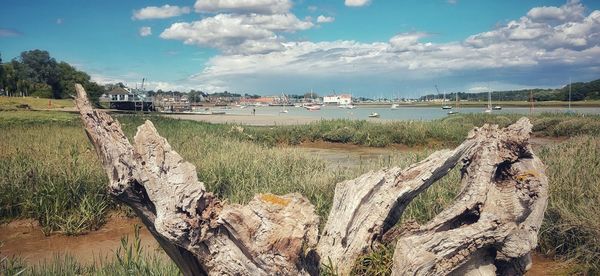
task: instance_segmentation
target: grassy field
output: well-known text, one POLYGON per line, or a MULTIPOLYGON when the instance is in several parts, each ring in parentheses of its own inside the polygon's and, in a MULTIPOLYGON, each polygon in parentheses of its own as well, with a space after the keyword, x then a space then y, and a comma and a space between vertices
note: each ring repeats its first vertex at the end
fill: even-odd
POLYGON ((70 108, 74 107, 73 100, 71 99, 47 99, 43 98, 23 97, 12 97, 0 96, 0 110, 20 110, 27 109, 25 105, 32 109, 44 109, 55 109, 70 108))
MULTIPOLYGON (((309 125, 272 128, 260 127, 245 127, 242 131, 238 126, 212 124, 155 117, 143 117, 124 115, 118 117, 129 137, 133 136, 136 127, 148 118, 154 122, 158 130, 185 159, 196 165, 199 177, 211 191, 230 202, 245 203, 257 192, 270 192, 279 194, 298 192, 308 197, 315 206, 319 215, 324 219, 330 208, 335 184, 343 180, 353 178, 369 170, 392 166, 405 166, 424 158, 432 150, 424 150, 408 153, 398 152, 391 157, 353 169, 327 170, 326 162, 286 146, 306 141, 324 141, 353 143, 372 146, 383 146, 395 143, 436 148, 459 144, 472 127, 487 122, 508 125, 519 117, 474 115, 459 116, 431 122, 401 122, 385 124, 341 120, 317 122, 309 125)), ((109 211, 119 209, 118 205, 109 198, 104 189, 107 179, 77 117, 73 114, 59 112, 9 111, 0 113, 0 220, 7 221, 17 218, 36 218, 47 233, 79 234, 101 228, 109 211)), ((544 115, 532 118, 536 135, 563 136, 589 135, 555 146, 546 147, 538 153, 547 165, 551 186, 551 199, 540 238, 542 252, 560 257, 577 260, 583 271, 597 272, 600 267, 600 228, 595 218, 599 217, 600 149, 600 117, 594 116, 544 115)), ((411 203, 401 220, 425 222, 451 203, 459 188, 459 172, 455 170, 411 203)), ((387 245, 359 260, 355 272, 359 274, 383 271, 388 267, 391 247, 387 245)), ((38 268, 44 271, 66 267, 101 275, 102 267, 85 268, 72 260, 62 259, 57 261, 54 268, 38 268)), ((11 267, 22 267, 14 260, 4 260, 2 271, 13 271, 11 267)))

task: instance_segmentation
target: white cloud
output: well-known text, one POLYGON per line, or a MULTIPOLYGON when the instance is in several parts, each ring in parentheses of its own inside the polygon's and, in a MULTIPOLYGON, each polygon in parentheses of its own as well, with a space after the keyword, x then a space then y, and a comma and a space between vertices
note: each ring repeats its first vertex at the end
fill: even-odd
POLYGON ((139 30, 139 35, 143 37, 148 36, 152 34, 151 27, 144 26, 146 27, 141 27, 139 30))
POLYGON ((433 45, 430 43, 419 43, 420 39, 428 36, 426 33, 416 32, 414 33, 405 33, 394 36, 389 41, 391 48, 396 51, 422 50, 433 45))
POLYGON ((317 23, 330 23, 335 21, 335 19, 336 18, 327 16, 321 15, 320 14, 317 18, 317 23))
POLYGON ((287 0, 197 0, 194 7, 197 12, 206 12, 210 13, 223 12, 236 13, 240 14, 247 13, 270 14, 283 13, 287 13, 292 6, 291 1, 287 0))
POLYGON ((447 0, 447 3, 452 4, 457 4, 458 0, 447 0))
POLYGON ((561 48, 576 49, 585 49, 600 44, 600 11, 594 11, 585 17, 585 9, 582 4, 577 1, 570 1, 560 7, 546 7, 534 8, 529 11, 527 15, 522 17, 518 20, 511 21, 506 25, 491 31, 470 36, 466 41, 467 44, 477 47, 487 47, 494 44, 518 44, 525 47, 532 48, 541 48, 547 50, 552 50, 561 48))
MULTIPOLYGON (((279 41, 280 49, 256 54, 247 53, 243 55, 233 52, 213 57, 202 72, 191 77, 189 81, 201 83, 217 81, 235 86, 230 88, 244 89, 238 84, 243 80, 249 81, 248 76, 252 76, 253 83, 262 78, 265 86, 284 75, 299 79, 306 78, 310 79, 331 77, 338 78, 356 75, 395 79, 400 76, 404 79, 427 79, 434 75, 471 74, 477 75, 486 70, 513 70, 519 68, 540 68, 578 64, 593 64, 597 68, 600 55, 600 11, 594 11, 586 16, 583 12, 579 15, 569 15, 577 20, 567 22, 554 26, 536 21, 526 16, 490 31, 473 35, 464 41, 443 43, 434 43, 426 41, 429 34, 421 32, 405 33, 394 36, 387 42, 361 43, 356 41, 304 42, 291 42, 279 41)), ((572 9, 573 1, 558 9, 572 9)))
POLYGON ((257 14, 240 15, 232 14, 218 14, 213 17, 208 17, 201 20, 190 23, 181 22, 173 24, 161 33, 160 37, 164 39, 169 39, 182 40, 186 44, 217 48, 229 54, 240 53, 265 53, 282 49, 280 38, 276 33, 279 32, 292 32, 311 28, 315 25, 309 21, 303 21, 298 19, 294 14, 282 14, 267 15, 257 14))
POLYGON ((368 0, 345 0, 345 4, 346 6, 355 7, 359 7, 367 5, 372 1, 368 0))
POLYGON ((469 92, 486 92, 492 90, 488 87, 486 86, 477 86, 469 88, 466 90, 469 92))
MULTIPOLYGON (((312 18, 300 19, 288 12, 289 8, 258 8, 265 0, 235 2, 237 1, 202 1, 213 4, 213 11, 223 10, 235 13, 213 15, 198 21, 174 23, 160 34, 161 38, 181 40, 186 44, 220 49, 221 53, 208 61, 204 70, 178 83, 207 91, 239 90, 244 91, 266 87, 277 89, 275 83, 279 81, 283 87, 329 78, 353 80, 368 79, 373 85, 381 81, 416 80, 442 76, 460 75, 461 79, 470 76, 474 79, 481 78, 483 72, 512 72, 523 69, 544 71, 543 68, 562 68, 566 66, 579 65, 599 74, 600 40, 600 10, 586 14, 585 8, 577 1, 570 1, 560 7, 544 7, 531 9, 527 15, 486 32, 475 34, 462 41, 435 43, 426 40, 431 34, 423 32, 402 33, 392 37, 387 41, 368 43, 352 41, 327 41, 321 42, 299 41, 286 41, 284 34, 313 28, 312 18), (240 4, 233 8, 233 2, 240 4)), ((323 23, 329 20, 325 15, 316 18, 316 23, 323 23)), ((483 85, 471 84, 470 90, 477 91, 483 85)), ((367 4, 367 1, 346 1, 350 2, 367 4)))
POLYGON ((60 25, 64 22, 63 18, 57 18, 56 20, 56 24, 60 25))
POLYGON ((531 19, 532 21, 537 22, 562 23, 570 21, 577 21, 582 19, 585 9, 579 0, 569 0, 566 4, 560 7, 537 7, 532 9, 527 13, 527 17, 531 19))
POLYGON ((152 6, 146 7, 139 10, 135 10, 133 13, 132 19, 136 20, 157 19, 162 19, 167 18, 176 17, 181 15, 190 13, 191 9, 187 7, 172 6, 168 4, 160 7, 152 6))

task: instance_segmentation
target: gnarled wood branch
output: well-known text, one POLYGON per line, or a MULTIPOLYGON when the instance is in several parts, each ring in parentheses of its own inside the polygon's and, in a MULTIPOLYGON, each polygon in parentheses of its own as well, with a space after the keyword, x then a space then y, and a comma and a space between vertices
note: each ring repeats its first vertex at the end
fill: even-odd
POLYGON ((503 130, 488 125, 471 131, 465 142, 455 149, 436 152, 424 160, 405 169, 393 168, 367 173, 355 179, 339 183, 336 187, 333 206, 323 231, 318 238, 319 219, 309 201, 300 194, 283 195, 259 194, 246 205, 224 204, 206 190, 203 183, 198 181, 195 167, 175 152, 149 121, 139 126, 132 146, 123 133, 119 123, 102 111, 93 110, 82 87, 76 84, 77 95, 76 102, 87 133, 101 159, 109 180, 109 193, 132 208, 185 275, 218 274, 257 275, 275 275, 319 274, 319 262, 331 262, 341 274, 348 274, 356 258, 364 253, 396 224, 410 201, 445 175, 458 163, 463 163, 463 189, 456 202, 428 223, 399 237, 394 256, 394 273, 428 275, 481 272, 493 275, 494 271, 520 273, 527 269, 529 253, 537 244, 537 235, 547 200, 547 183, 542 164, 532 152, 528 144, 531 125, 526 118, 503 130))

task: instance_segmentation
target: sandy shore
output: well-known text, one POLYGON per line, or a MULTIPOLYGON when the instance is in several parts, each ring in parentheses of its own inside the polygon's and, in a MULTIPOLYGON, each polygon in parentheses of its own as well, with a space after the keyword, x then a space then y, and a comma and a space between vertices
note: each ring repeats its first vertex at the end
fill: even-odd
POLYGON ((305 124, 320 120, 320 118, 310 117, 294 116, 284 115, 286 116, 270 115, 263 115, 259 114, 255 115, 234 115, 230 114, 224 115, 212 115, 180 114, 164 115, 168 117, 188 120, 201 121, 213 123, 232 123, 245 125, 260 126, 290 125, 305 124))

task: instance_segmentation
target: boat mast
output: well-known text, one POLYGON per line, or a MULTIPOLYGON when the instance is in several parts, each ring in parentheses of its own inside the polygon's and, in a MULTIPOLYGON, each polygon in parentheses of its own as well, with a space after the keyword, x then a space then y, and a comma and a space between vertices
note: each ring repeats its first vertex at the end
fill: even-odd
POLYGON ((568 105, 569 113, 571 110, 571 89, 572 83, 571 78, 570 76, 569 83, 569 99, 568 97, 569 101, 568 105))
MULTIPOLYGON (((440 94, 439 91, 437 84, 435 86, 437 93, 438 96, 440 94)), ((444 95, 444 100, 445 98, 445 93, 444 95)), ((443 103, 442 101, 442 105, 443 107, 443 103)))
POLYGON ((534 107, 534 102, 533 93, 531 89, 530 90, 530 115, 534 114, 533 113, 534 107))
POLYGON ((492 109, 491 104, 491 89, 488 84, 488 109, 490 110, 492 109))

